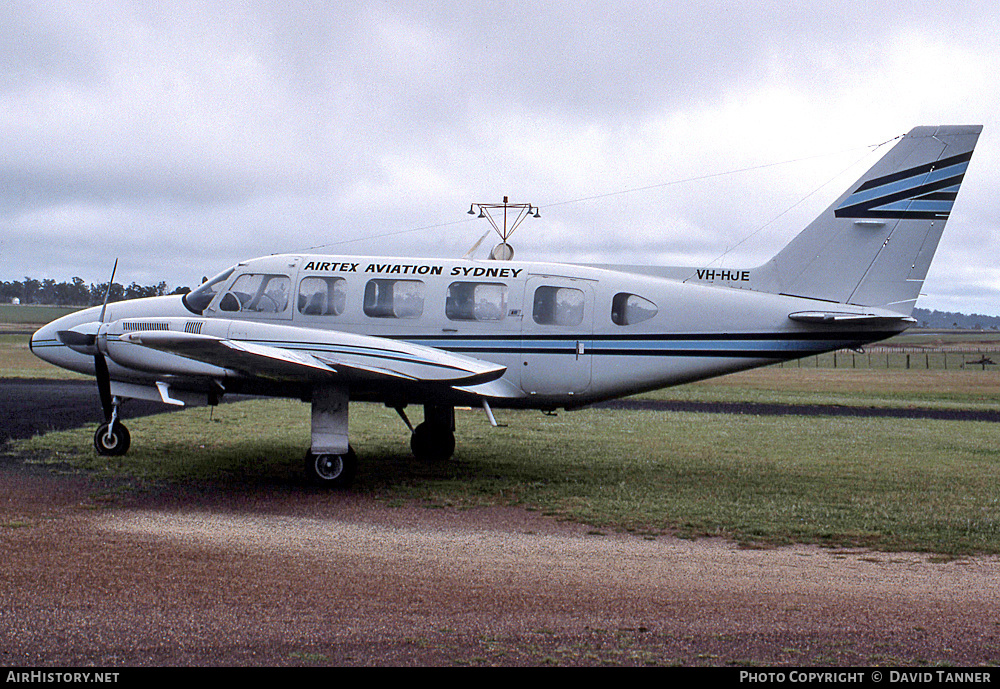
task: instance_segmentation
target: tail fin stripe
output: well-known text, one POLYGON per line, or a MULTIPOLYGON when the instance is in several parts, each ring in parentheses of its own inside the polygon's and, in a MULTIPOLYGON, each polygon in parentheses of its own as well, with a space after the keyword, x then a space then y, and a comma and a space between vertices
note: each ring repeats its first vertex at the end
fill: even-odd
POLYGON ((867 181, 858 188, 855 193, 878 187, 938 170, 969 162, 973 152, 968 152, 933 162, 867 181))
POLYGON ((968 162, 940 169, 920 175, 913 176, 901 181, 897 181, 862 191, 860 189, 851 194, 841 207, 844 208, 887 197, 891 195, 911 192, 915 194, 927 185, 949 179, 961 181, 961 177, 967 169, 968 162))
POLYGON ((915 201, 928 194, 948 189, 961 183, 965 173, 956 176, 921 185, 915 188, 908 189, 871 199, 860 200, 855 198, 857 193, 853 194, 841 207, 835 210, 835 218, 864 218, 933 219, 937 217, 947 217, 951 210, 954 201, 937 201, 932 211, 922 209, 922 204, 911 204, 906 202, 915 201))
POLYGON ((954 188, 926 194, 919 197, 915 200, 922 201, 928 201, 932 200, 937 201, 954 201, 957 197, 957 187, 954 188))
POLYGON ((965 173, 968 166, 968 161, 909 176, 903 180, 898 180, 888 183, 857 190, 848 198, 848 202, 852 205, 881 196, 918 187, 922 185, 956 177, 965 173))

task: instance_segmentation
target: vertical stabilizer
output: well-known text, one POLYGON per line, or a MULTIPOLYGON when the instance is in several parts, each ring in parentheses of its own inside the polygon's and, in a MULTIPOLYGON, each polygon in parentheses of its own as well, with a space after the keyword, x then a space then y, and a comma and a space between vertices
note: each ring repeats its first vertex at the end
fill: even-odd
POLYGON ((837 302, 882 307, 907 316, 912 311, 979 136, 982 126, 915 127, 857 182, 770 261, 752 272, 753 289, 837 302))

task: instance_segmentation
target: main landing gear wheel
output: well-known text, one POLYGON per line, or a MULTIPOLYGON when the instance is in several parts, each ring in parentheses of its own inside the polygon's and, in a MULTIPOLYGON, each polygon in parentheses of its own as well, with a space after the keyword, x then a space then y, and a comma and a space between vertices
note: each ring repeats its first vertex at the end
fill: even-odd
POLYGON ((101 424, 96 431, 94 437, 94 445, 99 455, 106 456, 122 456, 128 451, 130 444, 130 434, 127 428, 121 423, 114 421, 114 422, 101 424))
POLYGON ((348 487, 353 481, 357 468, 357 457, 355 451, 350 446, 346 454, 315 454, 308 451, 305 458, 305 473, 308 481, 314 485, 335 489, 348 487))
POLYGON ((455 435, 445 424, 430 422, 425 422, 418 425, 414 430, 411 437, 411 448, 415 457, 419 460, 426 461, 443 461, 448 459, 453 455, 455 448, 455 435))

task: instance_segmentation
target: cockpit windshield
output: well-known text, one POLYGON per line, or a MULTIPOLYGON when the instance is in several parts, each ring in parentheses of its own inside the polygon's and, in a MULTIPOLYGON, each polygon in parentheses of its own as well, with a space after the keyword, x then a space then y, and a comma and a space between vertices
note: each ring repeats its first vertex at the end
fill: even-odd
POLYGON ((211 302, 224 284, 235 270, 234 266, 207 281, 191 292, 185 295, 182 300, 186 308, 199 315, 202 315, 204 310, 211 302))

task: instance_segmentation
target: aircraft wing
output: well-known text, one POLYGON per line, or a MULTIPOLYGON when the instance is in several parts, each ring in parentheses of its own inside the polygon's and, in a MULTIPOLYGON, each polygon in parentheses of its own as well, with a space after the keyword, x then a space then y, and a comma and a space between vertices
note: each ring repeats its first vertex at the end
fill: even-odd
POLYGON ((122 342, 138 345, 237 372, 246 376, 293 382, 341 382, 348 384, 379 382, 414 382, 454 387, 489 396, 504 389, 486 385, 501 378, 507 367, 425 346, 383 338, 331 331, 306 331, 315 341, 304 342, 302 329, 296 329, 285 343, 274 338, 277 333, 267 332, 268 340, 233 339, 211 335, 168 330, 155 330, 123 333, 119 338, 122 342))

